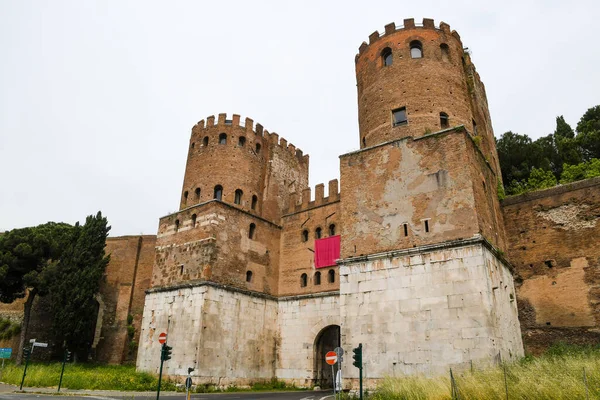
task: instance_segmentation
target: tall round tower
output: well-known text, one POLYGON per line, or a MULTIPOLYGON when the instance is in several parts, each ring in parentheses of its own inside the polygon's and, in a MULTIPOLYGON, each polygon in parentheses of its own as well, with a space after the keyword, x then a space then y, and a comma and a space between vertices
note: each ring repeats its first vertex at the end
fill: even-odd
POLYGON ((450 31, 450 26, 442 21, 437 28, 432 19, 423 19, 423 24, 416 24, 413 19, 405 19, 402 28, 392 23, 385 26, 385 33, 374 32, 369 37, 369 44, 363 42, 356 57, 360 143, 361 149, 389 141, 410 136, 414 138, 445 129, 462 125, 474 136, 479 136, 478 142, 483 153, 489 155, 490 163, 497 170, 494 139, 484 88, 456 31, 450 31))

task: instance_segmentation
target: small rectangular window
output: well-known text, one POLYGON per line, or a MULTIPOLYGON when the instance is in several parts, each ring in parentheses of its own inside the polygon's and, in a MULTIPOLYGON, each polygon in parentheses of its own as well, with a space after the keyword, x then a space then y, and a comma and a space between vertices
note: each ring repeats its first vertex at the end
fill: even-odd
POLYGON ((392 116, 393 124, 394 128, 396 126, 405 125, 407 124, 407 120, 406 109, 407 108, 403 107, 392 111, 392 116))
POLYGON ((407 224, 403 224, 404 234, 405 237, 409 236, 408 235, 408 226, 407 224))
POLYGON ((429 221, 427 220, 425 220, 424 223, 425 232, 428 233, 429 233, 429 221))

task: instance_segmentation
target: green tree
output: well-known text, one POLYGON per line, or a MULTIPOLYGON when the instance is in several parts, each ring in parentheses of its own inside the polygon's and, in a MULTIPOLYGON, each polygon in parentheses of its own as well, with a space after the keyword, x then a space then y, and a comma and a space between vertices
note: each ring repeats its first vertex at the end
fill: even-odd
POLYGON ((557 185, 557 180, 552 171, 546 171, 542 169, 533 168, 527 182, 527 189, 531 191, 543 189, 552 187, 557 185))
POLYGON ((76 224, 74 238, 64 251, 60 260, 49 272, 51 276, 49 295, 53 311, 53 324, 52 329, 56 340, 60 342, 64 341, 71 350, 85 360, 89 351, 97 316, 97 304, 95 297, 99 291, 101 278, 109 261, 109 256, 105 255, 106 238, 110 229, 106 218, 99 212, 94 216, 88 216, 84 225, 76 224))
POLYGON ((519 181, 528 178, 532 166, 533 168, 531 155, 533 148, 531 139, 526 135, 517 134, 510 131, 503 134, 497 142, 497 149, 501 170, 503 182, 507 185, 514 181, 519 181))
POLYGON ((561 184, 564 184, 580 180, 587 179, 600 176, 600 159, 591 159, 590 161, 581 163, 575 165, 571 165, 565 164, 563 170, 560 181, 561 184))
POLYGON ((17 358, 19 364, 22 359, 22 352, 29 325, 32 304, 36 296, 46 294, 48 290, 48 272, 61 256, 63 250, 73 237, 73 227, 67 224, 50 222, 45 224, 34 227, 18 229, 3 233, 0 237, 0 302, 10 303, 19 298, 27 297, 24 306, 23 322, 17 358))
POLYGON ((583 161, 588 161, 593 158, 600 159, 600 104, 587 110, 585 114, 582 117, 577 125, 577 133, 576 140, 581 149, 583 161))

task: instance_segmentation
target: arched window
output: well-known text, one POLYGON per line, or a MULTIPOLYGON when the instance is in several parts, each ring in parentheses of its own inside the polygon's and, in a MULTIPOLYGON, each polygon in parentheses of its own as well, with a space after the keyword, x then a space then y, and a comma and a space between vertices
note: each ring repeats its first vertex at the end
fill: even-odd
POLYGON ((252 271, 247 271, 246 274, 246 282, 250 282, 252 281, 252 277, 253 275, 252 271))
POLYGON ((442 129, 445 129, 449 127, 449 118, 447 114, 443 112, 441 112, 440 115, 440 125, 442 129))
POLYGON ((209 141, 209 137, 207 136, 206 135, 203 139, 203 146, 208 146, 209 141))
POLYGON ((256 209, 258 199, 256 195, 254 195, 252 196, 251 209, 254 210, 256 209))
POLYGON ((240 205, 242 200, 243 192, 241 189, 237 189, 235 192, 234 203, 240 205))
POLYGON ((221 133, 219 136, 219 144, 222 145, 226 144, 227 142, 227 137, 226 133, 221 133))
POLYGON ((393 62, 393 58, 391 49, 388 47, 387 47, 382 51, 381 55, 383 64, 383 66, 388 66, 392 64, 393 62))
POLYGON ((258 143, 256 143, 256 154, 259 154, 261 149, 261 145, 258 143))
POLYGON ((196 226, 197 216, 198 215, 194 214, 192 216, 191 222, 192 220, 192 228, 195 228, 196 226))
POLYGON ((410 43, 410 50, 411 58, 422 58, 423 56, 422 45, 420 41, 416 40, 415 40, 410 43))
POLYGON ((194 149, 195 145, 194 141, 193 143, 192 141, 191 147, 192 151, 194 149))
POLYGON ((329 236, 335 236, 336 232, 336 228, 335 224, 330 224, 329 227, 329 236))
POLYGON ((177 218, 177 220, 175 220, 175 232, 178 232, 180 226, 180 222, 177 218))
POLYGON ((200 198, 201 189, 200 188, 196 188, 195 191, 196 200, 199 200, 200 198))
POLYGON ((476 122, 473 118, 472 122, 473 128, 473 135, 476 136, 478 135, 477 126, 476 122))
POLYGON ((301 281, 300 279, 301 287, 306 287, 307 285, 307 274, 305 273, 304 272, 301 276, 301 281))
POLYGON ((184 206, 187 202, 188 196, 188 191, 185 191, 183 195, 183 200, 184 206))
POLYGON ((449 61, 449 47, 447 44, 443 43, 440 46, 442 58, 442 61, 449 61))
POLYGON ((214 189, 214 199, 221 200, 222 200, 223 192, 223 188, 221 185, 217 185, 214 189))
POLYGON ((314 276, 314 285, 320 285, 321 283, 321 272, 319 271, 317 271, 314 276))
POLYGON ((322 236, 322 230, 319 226, 317 229, 316 227, 315 233, 315 237, 316 239, 320 239, 322 236))
POLYGON ((254 223, 251 223, 249 227, 249 230, 248 235, 249 239, 254 239, 256 226, 254 223))
POLYGON ((238 140, 238 145, 239 147, 243 147, 244 146, 246 142, 246 138, 244 136, 240 136, 238 140))
POLYGON ((335 271, 332 269, 331 268, 328 272, 328 282, 330 283, 334 283, 335 281, 335 271))
POLYGON ((303 242, 307 242, 308 240, 309 234, 308 230, 303 230, 302 233, 302 240, 303 242))

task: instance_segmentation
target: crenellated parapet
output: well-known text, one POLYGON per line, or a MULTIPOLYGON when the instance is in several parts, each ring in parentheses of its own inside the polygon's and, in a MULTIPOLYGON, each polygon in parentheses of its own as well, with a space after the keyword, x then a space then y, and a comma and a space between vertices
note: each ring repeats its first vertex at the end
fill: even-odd
POLYGON ((416 23, 412 17, 408 19, 404 19, 403 25, 398 26, 393 22, 386 25, 383 33, 376 31, 369 35, 369 43, 365 42, 362 43, 359 48, 359 52, 356 56, 357 60, 369 47, 371 45, 383 38, 390 36, 400 31, 404 31, 417 29, 430 30, 435 30, 443 32, 454 37, 462 46, 462 42, 459 34, 454 30, 450 30, 450 25, 444 22, 440 22, 439 26, 436 27, 433 19, 423 18, 422 23, 416 23))
MULTIPOLYGON (((267 145, 277 146, 293 155, 301 161, 308 162, 308 155, 304 155, 302 150, 298 148, 274 132, 272 133, 265 129, 262 124, 256 122, 252 119, 247 117, 243 119, 237 114, 233 114, 229 117, 226 113, 221 113, 216 117, 212 115, 194 125, 192 129, 192 134, 190 140, 190 149, 193 150, 199 146, 199 148, 206 147, 204 138, 208 137, 209 144, 214 135, 216 141, 222 132, 235 132, 238 138, 242 136, 249 142, 259 143, 260 149, 267 145)), ((239 139, 231 144, 239 146, 240 144, 239 139)), ((255 152, 257 155, 261 152, 256 150, 256 146, 254 146, 255 152)))
POLYGON ((289 214, 304 211, 314 208, 333 203, 338 202, 340 198, 339 184, 337 179, 333 179, 328 182, 328 196, 324 197, 324 184, 322 183, 315 185, 314 194, 314 200, 312 197, 312 191, 310 187, 303 189, 300 193, 294 192, 289 195, 289 207, 286 214, 289 214))

